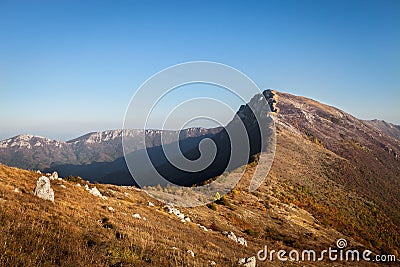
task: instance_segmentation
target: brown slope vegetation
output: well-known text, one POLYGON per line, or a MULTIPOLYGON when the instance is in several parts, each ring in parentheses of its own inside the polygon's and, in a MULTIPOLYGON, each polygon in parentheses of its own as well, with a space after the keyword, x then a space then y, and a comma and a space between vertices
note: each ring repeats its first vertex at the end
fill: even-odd
POLYGON ((279 105, 281 109, 278 119, 282 125, 288 124, 293 125, 296 130, 312 141, 319 144, 344 159, 349 163, 341 167, 346 169, 342 171, 338 167, 334 169, 344 174, 331 178, 338 180, 349 189, 353 189, 381 206, 388 214, 392 214, 393 219, 400 225, 400 213, 397 205, 400 201, 400 141, 382 133, 379 129, 337 109, 324 105, 312 100, 281 93, 279 105))
MULTIPOLYGON (((313 196, 305 198, 306 203, 298 203, 303 207, 309 205, 308 210, 318 217, 318 213, 325 208, 328 209, 319 216, 324 220, 333 216, 327 223, 340 231, 366 241, 374 247, 383 251, 398 251, 399 245, 399 237, 400 211, 398 207, 400 200, 400 142, 391 136, 383 134, 381 130, 337 109, 306 98, 294 96, 278 92, 279 98, 278 107, 280 111, 277 117, 278 130, 281 134, 279 147, 288 151, 281 156, 277 155, 275 159, 275 163, 280 161, 287 166, 277 173, 284 176, 288 171, 291 183, 299 184, 313 196), (308 202, 314 202, 319 199, 318 203, 313 205, 308 202), (312 153, 319 150, 318 154, 312 153), (304 142, 310 143, 304 146, 304 142)), ((305 197, 305 192, 295 192, 305 197)), ((274 164, 275 171, 279 164, 274 164)))

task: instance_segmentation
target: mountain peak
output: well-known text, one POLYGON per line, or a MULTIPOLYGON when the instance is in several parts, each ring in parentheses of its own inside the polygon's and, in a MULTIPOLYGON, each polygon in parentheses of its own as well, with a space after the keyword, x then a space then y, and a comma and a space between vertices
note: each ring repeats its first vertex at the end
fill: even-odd
POLYGON ((0 142, 0 148, 4 148, 23 149, 31 149, 34 147, 40 147, 46 145, 53 145, 57 147, 61 148, 64 143, 60 141, 54 140, 40 136, 37 136, 29 134, 21 134, 5 140, 1 141, 0 142))

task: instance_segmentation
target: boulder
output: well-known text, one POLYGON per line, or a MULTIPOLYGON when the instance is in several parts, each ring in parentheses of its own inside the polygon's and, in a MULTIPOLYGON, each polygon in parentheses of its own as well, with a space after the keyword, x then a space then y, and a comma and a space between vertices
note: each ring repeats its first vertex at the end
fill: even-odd
POLYGON ((247 247, 247 241, 242 237, 238 237, 237 240, 238 243, 247 247))
POLYGON ((52 173, 49 178, 51 179, 49 180, 54 180, 59 178, 58 174, 56 171, 52 173))
POLYGON ((98 197, 102 197, 102 195, 99 190, 95 187, 94 187, 88 191, 93 195, 98 197))
POLYGON ((241 258, 238 260, 238 264, 239 266, 248 267, 256 267, 256 257, 254 256, 247 258, 241 258))
POLYGON ((191 250, 187 250, 187 254, 188 252, 193 258, 195 256, 194 252, 191 250))
POLYGON ((230 232, 226 231, 223 231, 222 234, 226 236, 230 239, 234 241, 235 242, 239 243, 239 244, 247 247, 247 241, 242 237, 237 237, 233 232, 229 231, 230 232))
POLYGON ((166 205, 163 207, 164 211, 165 211, 169 213, 173 213, 172 212, 173 207, 170 205, 166 205))
POLYGON ((141 219, 141 215, 139 214, 134 214, 133 217, 137 219, 141 219))
POLYGON ((205 226, 201 225, 199 225, 199 228, 207 232, 208 230, 205 226))
POLYGON ((174 214, 178 216, 182 213, 179 210, 179 209, 172 207, 174 206, 168 205, 166 205, 163 207, 164 211, 165 211, 171 214, 174 214))
POLYGON ((54 192, 52 188, 51 187, 50 180, 49 178, 45 176, 40 176, 42 177, 39 177, 36 183, 36 186, 34 190, 34 195, 40 198, 54 202, 54 192))
POLYGON ((230 232, 223 232, 223 234, 227 236, 227 237, 235 242, 238 242, 238 240, 236 236, 233 232, 229 231, 230 232))

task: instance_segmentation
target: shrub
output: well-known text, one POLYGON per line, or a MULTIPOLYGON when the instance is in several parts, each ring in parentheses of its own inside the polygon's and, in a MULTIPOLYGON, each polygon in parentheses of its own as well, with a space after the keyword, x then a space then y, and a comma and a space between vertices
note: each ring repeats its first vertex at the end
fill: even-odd
POLYGON ((256 231, 252 229, 248 228, 249 229, 245 229, 244 232, 245 233, 250 236, 254 237, 258 237, 259 235, 260 234, 256 231))
POLYGON ((114 225, 111 223, 107 217, 103 217, 105 218, 102 218, 102 224, 103 228, 110 229, 114 229, 114 225))
POLYGON ((80 183, 84 180, 79 176, 75 176, 69 175, 71 176, 67 176, 67 177, 63 179, 70 182, 79 183, 80 183))
POLYGON ((217 202, 215 203, 225 206, 230 206, 229 200, 224 196, 219 199, 215 201, 217 202))
POLYGON ((92 247, 98 244, 99 242, 98 238, 96 236, 89 234, 88 234, 84 236, 84 239, 88 247, 92 247))
POLYGON ((216 203, 213 202, 213 203, 208 204, 207 207, 215 211, 217 211, 217 207, 216 203))
POLYGON ((241 192, 239 190, 233 189, 232 192, 233 195, 237 195, 241 192))
POLYGON ((209 227, 209 229, 213 230, 214 231, 221 232, 222 230, 222 228, 220 227, 213 221, 209 227))

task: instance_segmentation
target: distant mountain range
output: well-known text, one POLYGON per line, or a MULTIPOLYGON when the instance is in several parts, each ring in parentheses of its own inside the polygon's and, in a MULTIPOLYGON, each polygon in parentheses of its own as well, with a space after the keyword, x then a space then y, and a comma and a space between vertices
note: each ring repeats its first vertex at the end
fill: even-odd
MULTIPOLYGON (((142 139, 146 136, 146 144, 148 148, 159 146, 161 143, 161 130, 109 130, 107 131, 89 133, 77 138, 65 142, 49 139, 44 137, 29 135, 20 135, 1 141, 0 142, 0 162, 12 166, 28 169, 43 170, 51 168, 55 166, 66 164, 74 164, 79 165, 90 164, 96 162, 111 162, 123 156, 122 141, 123 132, 129 140, 134 149, 135 144, 139 144, 142 139)), ((221 130, 221 128, 210 129, 198 128, 190 128, 179 131, 180 140, 194 138, 203 138, 211 135, 221 130)), ((164 143, 173 142, 167 138, 177 133, 177 131, 164 131, 164 143)))

